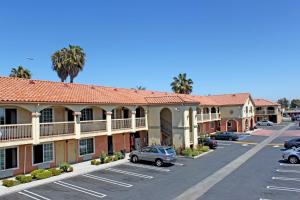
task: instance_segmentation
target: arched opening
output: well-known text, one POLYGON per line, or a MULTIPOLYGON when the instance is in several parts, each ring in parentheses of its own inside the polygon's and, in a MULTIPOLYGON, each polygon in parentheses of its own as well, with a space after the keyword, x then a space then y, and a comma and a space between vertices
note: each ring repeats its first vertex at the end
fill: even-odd
POLYGON ((253 130, 254 128, 254 121, 252 117, 250 120, 250 130, 253 130))
POLYGON ((217 113, 217 109, 214 107, 211 108, 211 113, 217 113))
POLYGON ((145 117, 145 111, 143 107, 137 107, 136 110, 136 118, 141 118, 145 117))
POLYGON ((160 114, 160 118, 161 136, 161 144, 164 145, 171 146, 173 145, 172 130, 172 113, 170 109, 166 108, 165 108, 161 110, 160 114))
POLYGON ((126 107, 118 107, 112 110, 112 119, 126 119, 131 118, 131 111, 126 107))
POLYGON ((203 114, 209 114, 209 108, 205 107, 203 109, 203 114))
POLYGON ((238 124, 237 121, 233 120, 228 120, 227 123, 227 131, 233 132, 237 132, 238 128, 238 124))
POLYGON ((250 127, 249 126, 249 120, 247 119, 245 119, 245 130, 248 131, 250 127))
POLYGON ((90 132, 102 132, 106 131, 106 111, 103 109, 99 107, 93 106, 89 107, 87 107, 81 110, 81 114, 80 118, 81 124, 81 132, 85 133, 90 132))

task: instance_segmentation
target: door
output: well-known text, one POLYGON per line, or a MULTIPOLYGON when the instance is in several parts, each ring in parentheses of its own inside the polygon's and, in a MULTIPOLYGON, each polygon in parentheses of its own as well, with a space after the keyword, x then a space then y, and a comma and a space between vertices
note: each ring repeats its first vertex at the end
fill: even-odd
POLYGON ((137 150, 141 150, 141 139, 139 138, 135 138, 135 149, 137 150))
POLYGON ((77 155, 76 151, 77 141, 75 140, 68 140, 68 163, 75 163, 76 161, 76 155, 77 155))
POLYGON ((150 161, 151 159, 151 148, 150 147, 146 147, 142 149, 140 154, 140 158, 139 159, 147 161, 150 161))
POLYGON ((68 110, 68 121, 74 121, 74 117, 73 112, 72 110, 68 110))
POLYGON ((15 109, 5 109, 5 123, 8 124, 17 124, 17 110, 15 109))
POLYGON ((107 138, 108 140, 107 145, 108 143, 108 155, 113 155, 113 137, 112 136, 108 136, 107 138))
POLYGON ((65 149, 65 143, 67 142, 63 141, 59 141, 55 142, 55 151, 56 165, 60 165, 59 164, 64 162, 66 161, 65 157, 66 153, 65 151, 66 147, 65 149))

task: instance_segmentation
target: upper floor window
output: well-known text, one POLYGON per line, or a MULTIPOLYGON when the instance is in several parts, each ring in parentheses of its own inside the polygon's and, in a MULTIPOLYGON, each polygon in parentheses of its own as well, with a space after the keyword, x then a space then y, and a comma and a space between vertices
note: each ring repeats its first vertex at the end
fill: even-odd
POLYGON ((84 121, 93 120, 93 109, 91 108, 85 108, 87 109, 83 109, 81 112, 81 119, 79 120, 84 121))
POLYGON ((4 120, 5 116, 5 112, 4 108, 0 108, 0 124, 4 124, 5 122, 5 118, 4 120))
POLYGON ((248 113, 248 106, 246 106, 246 113, 248 113))
POLYGON ((46 123, 53 122, 53 109, 51 108, 47 108, 41 111, 40 120, 41 123, 46 123))

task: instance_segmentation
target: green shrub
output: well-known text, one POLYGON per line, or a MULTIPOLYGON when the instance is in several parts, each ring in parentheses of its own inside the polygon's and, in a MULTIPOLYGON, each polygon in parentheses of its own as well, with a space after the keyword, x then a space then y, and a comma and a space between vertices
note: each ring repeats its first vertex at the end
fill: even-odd
POLYGON ((16 175, 16 180, 20 182, 21 183, 28 183, 32 181, 32 176, 31 175, 27 176, 23 175, 18 175, 17 177, 16 175))
POLYGON ((52 176, 52 172, 48 170, 44 170, 46 171, 36 174, 36 179, 39 180, 45 179, 51 177, 52 176))
POLYGON ((31 174, 32 178, 35 179, 36 179, 36 175, 44 172, 46 170, 42 169, 38 169, 31 172, 31 174))
POLYGON ((71 165, 68 169, 68 172, 73 172, 73 167, 71 165))
POLYGON ((91 165, 96 165, 96 163, 97 161, 95 160, 91 160, 91 165))
POLYGON ((112 157, 111 156, 107 156, 109 157, 106 157, 105 161, 107 162, 105 163, 108 163, 112 161, 112 157))
POLYGON ((183 150, 182 153, 183 156, 187 156, 191 157, 193 152, 194 151, 190 148, 187 148, 183 150))
POLYGON ((120 152, 116 152, 114 156, 118 159, 116 160, 124 159, 124 155, 120 152))
POLYGON ((61 163, 60 162, 59 168, 64 172, 69 172, 69 168, 72 166, 68 163, 65 162, 61 163))
POLYGON ((105 160, 107 156, 105 152, 102 152, 100 156, 100 159, 101 163, 105 163, 105 160))
POLYGON ((195 150, 193 150, 191 156, 194 157, 199 155, 201 153, 199 151, 195 150))
POLYGON ((53 168, 48 170, 49 171, 50 171, 52 175, 53 176, 57 176, 61 174, 62 172, 62 170, 60 169, 53 168))
POLYGON ((2 183, 3 186, 7 187, 11 187, 19 184, 19 181, 15 180, 3 180, 2 183))
POLYGON ((198 151, 205 152, 209 151, 209 147, 207 146, 198 146, 197 149, 198 151))

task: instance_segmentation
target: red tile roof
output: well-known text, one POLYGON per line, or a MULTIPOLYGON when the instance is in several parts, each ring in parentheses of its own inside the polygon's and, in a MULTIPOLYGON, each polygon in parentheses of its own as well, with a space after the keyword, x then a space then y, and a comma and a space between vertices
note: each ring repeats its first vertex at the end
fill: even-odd
POLYGON ((265 99, 255 99, 254 102, 255 102, 255 106, 279 106, 281 105, 275 102, 270 101, 265 99))
POLYGON ((251 100, 251 96, 250 93, 239 93, 235 94, 229 94, 217 95, 207 96, 210 100, 216 102, 217 105, 227 106, 234 105, 244 105, 249 97, 251 100))

